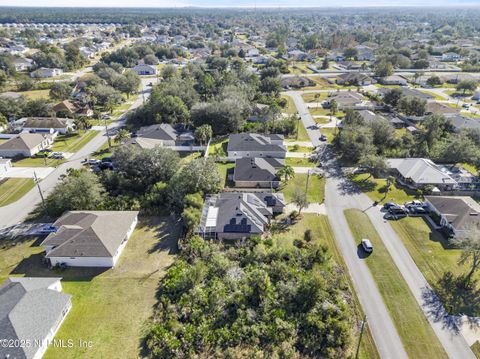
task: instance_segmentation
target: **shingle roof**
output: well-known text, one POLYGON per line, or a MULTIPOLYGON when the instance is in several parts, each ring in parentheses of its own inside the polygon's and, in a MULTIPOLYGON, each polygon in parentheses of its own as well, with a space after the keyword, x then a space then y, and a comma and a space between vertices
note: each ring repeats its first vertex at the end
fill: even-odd
POLYGON ((65 214, 56 221, 53 225, 58 228, 57 232, 49 234, 46 239, 42 242, 41 246, 57 246, 46 255, 46 257, 113 257, 128 231, 131 225, 138 215, 138 211, 70 211, 65 214))
POLYGON ((452 226, 457 230, 463 230, 471 228, 472 224, 480 225, 480 205, 470 197, 462 196, 426 196, 425 198, 434 206, 437 211, 444 215, 452 226))
POLYGON ((64 128, 68 127, 68 119, 60 118, 51 118, 33 117, 29 117, 24 124, 25 129, 26 128, 64 128))
MULTIPOLYGON (((62 312, 70 301, 71 296, 54 290, 48 289, 49 286, 61 279, 59 278, 9 278, 0 288, 0 331, 2 339, 12 339, 29 340, 31 341, 44 339, 55 326, 62 315, 62 312)), ((33 358, 38 347, 32 345, 31 347, 19 348, 8 348, 0 347, 0 358, 6 358, 8 354, 10 358, 33 358)))
POLYGON ((404 178, 410 178, 415 184, 430 184, 434 185, 447 184, 456 184, 457 182, 449 175, 441 171, 435 163, 428 159, 420 158, 396 158, 387 160, 388 167, 396 169, 404 178))
POLYGON ((245 157, 237 160, 236 159, 234 173, 234 181, 242 181, 265 182, 276 181, 280 180, 276 174, 278 169, 284 166, 284 160, 272 158, 251 158, 245 157))
POLYGON ((13 138, 1 144, 0 145, 0 150, 30 150, 36 147, 42 143, 45 139, 44 135, 39 134, 25 133, 21 133, 20 135, 13 138))
POLYGON ((245 133, 241 134, 230 134, 229 139, 227 151, 277 151, 283 153, 287 152, 286 146, 282 144, 275 143, 284 139, 283 135, 274 134, 268 135, 252 134, 247 134, 245 133))

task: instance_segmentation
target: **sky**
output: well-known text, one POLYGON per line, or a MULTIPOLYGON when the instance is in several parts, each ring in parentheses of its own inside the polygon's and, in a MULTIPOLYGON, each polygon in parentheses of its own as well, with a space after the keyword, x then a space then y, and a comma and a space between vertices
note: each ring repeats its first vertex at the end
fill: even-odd
POLYGON ((352 6, 356 7, 375 6, 448 6, 469 5, 480 6, 480 0, 336 0, 333 2, 330 0, 226 0, 0 0, 0 6, 27 6, 50 7, 113 7, 117 8, 122 7, 180 7, 190 6, 207 7, 339 7, 352 6))

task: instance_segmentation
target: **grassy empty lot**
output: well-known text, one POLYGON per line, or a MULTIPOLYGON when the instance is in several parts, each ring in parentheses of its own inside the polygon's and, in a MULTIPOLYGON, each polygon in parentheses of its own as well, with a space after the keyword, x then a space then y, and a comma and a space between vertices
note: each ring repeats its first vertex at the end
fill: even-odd
POLYGON ((319 92, 315 93, 305 93, 301 95, 305 103, 306 102, 321 102, 327 98, 328 97, 328 93, 326 92, 319 92))
POLYGON ((282 109, 282 112, 292 115, 293 114, 297 114, 298 112, 298 111, 291 97, 286 95, 282 95, 281 97, 287 101, 287 103, 286 107, 282 109))
POLYGON ((144 324, 152 313, 156 300, 155 295, 161 278, 164 274, 166 268, 173 263, 178 233, 180 225, 170 217, 141 220, 114 269, 71 268, 59 273, 48 269, 41 263, 42 249, 35 245, 34 240, 29 240, 0 248, 0 278, 2 282, 9 274, 31 276, 56 276, 63 277, 62 284, 64 292, 71 294, 73 306, 55 339, 72 339, 76 342, 81 339, 93 342, 93 348, 49 348, 44 358, 133 358, 140 357, 140 351, 144 324))
POLYGON ((394 202, 402 204, 406 202, 416 198, 414 193, 408 193, 403 189, 398 187, 394 184, 391 185, 390 190, 386 194, 386 179, 378 179, 373 177, 368 174, 358 174, 350 177, 351 180, 358 185, 360 189, 364 192, 374 201, 378 201, 379 203, 394 202))
POLYGON ((33 179, 25 178, 8 178, 4 179, 0 179, 0 207, 7 205, 16 201, 19 199, 34 187, 34 183, 33 179))
POLYGON ((12 163, 15 167, 55 167, 65 162, 65 160, 62 160, 46 158, 47 159, 36 157, 27 157, 29 158, 25 158, 18 160, 13 160, 12 163))
MULTIPOLYGON (((324 199, 325 187, 325 179, 320 177, 316 175, 310 175, 307 197, 307 200, 311 203, 323 203, 324 199)), ((288 202, 292 201, 294 193, 297 188, 302 191, 305 191, 306 187, 307 174, 295 174, 294 178, 289 180, 288 182, 281 190, 284 194, 286 201, 288 202)))
MULTIPOLYGON (((312 238, 315 243, 319 243, 328 247, 333 257, 353 296, 348 299, 355 316, 356 325, 354 327, 354 339, 352 345, 352 351, 356 349, 358 335, 359 321, 363 316, 363 311, 354 291, 346 266, 340 253, 337 248, 333 232, 327 217, 323 215, 319 216, 312 214, 304 214, 302 219, 293 225, 288 227, 287 231, 282 231, 273 235, 274 243, 279 246, 284 247, 288 247, 293 246, 294 239, 302 239, 306 230, 310 229, 312 233, 312 238)), ((362 341, 360 349, 359 358, 366 359, 378 359, 379 355, 367 324, 362 341)))
POLYGON ((311 153, 313 149, 313 147, 309 147, 289 145, 288 147, 288 151, 292 152, 305 153, 311 153))
MULTIPOLYGON (((422 311, 384 245, 367 215, 357 209, 345 210, 345 215, 357 244, 364 238, 370 239, 375 251, 365 259, 403 343, 409 357, 414 358, 447 358, 446 354, 422 311)), ((359 248, 360 253, 364 252, 359 248)))
POLYGON ((52 147, 52 150, 58 152, 67 152, 74 153, 78 151, 98 134, 98 131, 88 130, 90 131, 82 131, 78 133, 70 135, 59 135, 56 139, 52 147))
POLYGON ((301 158, 291 157, 287 157, 285 161, 285 164, 294 167, 315 167, 318 165, 315 163, 310 161, 309 158, 301 158))
POLYGON ((18 94, 19 94, 26 97, 27 98, 32 100, 41 99, 49 99, 50 97, 49 92, 51 91, 48 89, 44 89, 46 90, 36 90, 19 92, 18 94))

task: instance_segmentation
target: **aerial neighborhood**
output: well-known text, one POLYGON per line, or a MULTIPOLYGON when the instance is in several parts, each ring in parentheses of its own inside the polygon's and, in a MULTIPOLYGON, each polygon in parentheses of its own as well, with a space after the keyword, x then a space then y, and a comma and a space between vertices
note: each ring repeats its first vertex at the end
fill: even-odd
POLYGON ((375 8, 371 7, 215 9, 193 8, 93 8, 5 7, 0 3, 0 230, 0 359, 81 358, 436 358, 480 359, 480 52, 480 8, 475 6, 375 8))

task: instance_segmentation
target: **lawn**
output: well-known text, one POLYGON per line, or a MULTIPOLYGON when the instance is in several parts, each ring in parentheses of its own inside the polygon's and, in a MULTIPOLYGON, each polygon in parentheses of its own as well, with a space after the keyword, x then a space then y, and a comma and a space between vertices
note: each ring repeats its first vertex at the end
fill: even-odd
POLYGON ((477 167, 473 165, 465 163, 460 164, 460 166, 466 170, 471 173, 471 174, 476 175, 480 172, 479 171, 477 167))
POLYGON ((69 135, 59 135, 56 139, 52 147, 52 151, 61 152, 74 153, 78 151, 95 137, 98 133, 98 131, 88 130, 90 131, 82 131, 81 133, 77 133, 69 135))
POLYGON ((351 209, 344 212, 355 240, 360 244, 361 238, 369 238, 373 245, 375 251, 364 259, 368 266, 380 292, 403 343, 409 357, 414 358, 448 358, 442 346, 403 278, 400 272, 395 265, 391 257, 366 214, 358 210, 351 209))
MULTIPOLYGON (((308 202, 313 203, 323 203, 324 199, 325 187, 325 179, 316 175, 310 175, 307 197, 308 202)), ((287 202, 291 202, 293 198, 294 193, 297 188, 300 190, 305 191, 307 178, 307 174, 295 174, 295 177, 289 180, 288 182, 281 190, 284 194, 285 198, 287 202)))
POLYGON ((290 145, 288 146, 288 150, 289 152, 306 153, 311 153, 313 149, 313 147, 300 146, 296 145, 290 145))
MULTIPOLYGON (((310 229, 312 233, 312 238, 315 243, 319 243, 328 247, 333 256, 334 260, 346 282, 353 297, 348 299, 355 316, 356 324, 354 327, 354 339, 352 343, 352 350, 356 350, 358 334, 358 329, 359 322, 363 315, 362 309, 352 285, 348 270, 336 245, 336 241, 327 216, 322 215, 318 216, 313 214, 304 214, 303 219, 291 226, 286 231, 282 231, 273 235, 275 245, 282 247, 292 247, 295 239, 302 239, 306 230, 310 229)), ((360 348, 359 358, 364 359, 377 359, 379 356, 369 329, 367 325, 360 348)))
POLYGON ((58 348, 50 347, 43 358, 112 358, 117 357, 132 358, 141 357, 141 345, 145 323, 153 313, 159 282, 167 267, 173 263, 179 229, 181 226, 170 217, 141 220, 114 269, 70 268, 62 272, 56 272, 48 269, 41 263, 42 249, 36 245, 35 240, 27 240, 0 249, 0 268, 4 268, 0 275, 2 281, 10 274, 30 276, 56 276, 63 277, 62 284, 64 292, 72 295, 72 309, 57 334, 56 339, 61 340, 73 339, 76 343, 80 339, 93 342, 92 348, 58 348))
POLYGON ((65 160, 53 159, 48 158, 32 157, 28 157, 22 159, 16 160, 12 160, 12 162, 13 166, 18 167, 56 167, 63 163, 65 163, 65 160))
POLYGON ((319 92, 315 93, 305 93, 301 95, 304 101, 305 102, 309 103, 314 102, 321 102, 327 98, 328 97, 328 93, 326 92, 319 92))
POLYGON ((117 145, 113 143, 110 149, 110 146, 109 148, 108 141, 105 141, 104 143, 97 151, 93 152, 91 158, 97 159, 101 160, 102 158, 111 157, 113 154, 114 149, 118 146, 117 145))
POLYGON ((424 93, 435 97, 433 98, 438 101, 446 100, 450 99, 448 97, 448 95, 442 96, 440 95, 436 92, 426 90, 422 89, 417 89, 420 91, 424 93))
POLYGON ((310 76, 309 78, 315 82, 315 86, 309 86, 302 89, 304 90, 332 90, 340 88, 340 86, 336 84, 333 84, 329 82, 323 77, 319 75, 320 76, 310 76))
POLYGON ((219 163, 216 163, 220 176, 222 180, 222 188, 226 186, 232 187, 235 184, 230 182, 232 181, 228 181, 227 177, 229 174, 233 175, 233 171, 235 166, 235 163, 229 162, 222 163, 218 162, 219 163))
POLYGON ((317 167, 317 165, 316 163, 309 160, 309 158, 303 158, 291 157, 287 157, 285 160, 285 164, 294 167, 317 167))
POLYGON ((282 112, 286 113, 290 115, 297 114, 298 112, 293 100, 290 96, 285 95, 281 95, 281 97, 287 101, 287 103, 286 107, 282 109, 282 112))
POLYGON ((50 90, 48 89, 44 89, 46 90, 35 90, 19 92, 18 94, 19 94, 26 97, 26 98, 31 100, 44 99, 50 99, 50 95, 49 94, 50 90))
POLYGON ((329 127, 325 128, 325 127, 320 129, 321 134, 325 135, 327 138, 327 143, 332 143, 335 137, 336 133, 339 131, 334 128, 329 127))
POLYGON ((4 179, 0 179, 0 207, 7 205, 16 201, 19 199, 34 187, 35 183, 34 183, 33 179, 27 178, 6 178, 4 179))
POLYGON ((309 108, 309 111, 312 116, 331 116, 330 109, 324 108, 320 106, 317 107, 311 108, 309 108))
POLYGON ((215 155, 216 152, 220 157, 225 157, 227 156, 228 136, 227 138, 221 139, 216 141, 212 140, 208 149, 208 155, 210 156, 215 155))
POLYGON ((295 138, 294 141, 309 142, 311 141, 310 137, 309 137, 307 132, 304 126, 302 121, 300 119, 298 126, 298 138, 295 138))
POLYGON ((379 179, 369 175, 370 174, 358 174, 350 177, 353 182, 374 201, 381 203, 394 202, 402 204, 406 202, 417 198, 414 192, 408 192, 403 189, 398 187, 394 184, 392 184, 388 193, 385 193, 386 189, 386 179, 379 179))

